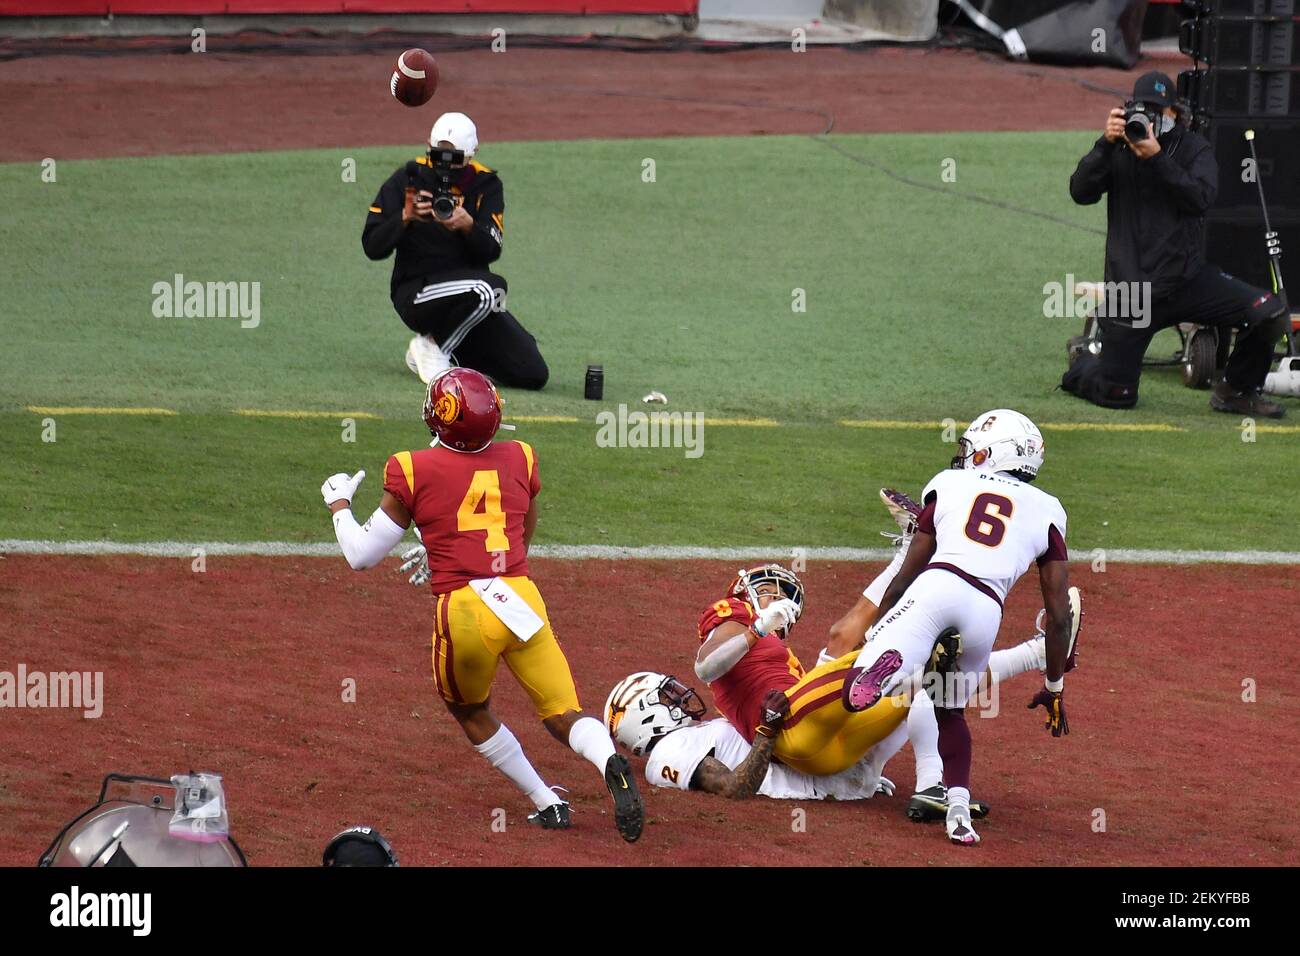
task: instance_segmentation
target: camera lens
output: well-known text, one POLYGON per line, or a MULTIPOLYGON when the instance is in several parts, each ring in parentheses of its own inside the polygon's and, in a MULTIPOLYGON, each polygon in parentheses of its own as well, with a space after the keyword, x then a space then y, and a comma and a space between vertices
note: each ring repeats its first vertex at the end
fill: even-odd
POLYGON ((454 212, 456 205, 455 201, 451 196, 441 195, 434 198, 432 204, 434 216, 440 220, 446 220, 450 218, 454 212))
POLYGON ((1127 117, 1125 125, 1125 135, 1131 141, 1139 141, 1148 138, 1151 127, 1150 119, 1144 114, 1137 113, 1127 117))

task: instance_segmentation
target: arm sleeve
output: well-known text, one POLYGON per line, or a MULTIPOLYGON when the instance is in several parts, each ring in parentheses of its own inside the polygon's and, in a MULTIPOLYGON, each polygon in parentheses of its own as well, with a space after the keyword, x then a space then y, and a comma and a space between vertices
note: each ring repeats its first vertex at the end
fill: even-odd
POLYGON ((400 177, 396 172, 382 187, 369 208, 362 236, 362 245, 367 257, 372 260, 381 260, 389 256, 397 246, 404 232, 402 213, 405 200, 404 187, 400 177))
POLYGON ((355 570, 365 570, 378 564, 402 539, 406 529, 396 524, 381 508, 377 508, 364 525, 358 525, 350 509, 343 509, 333 514, 333 522, 338 542, 350 566, 355 570))
POLYGON ((1049 528, 1047 549, 1038 557, 1037 562, 1039 566, 1055 561, 1068 561, 1068 554, 1063 532, 1059 530, 1056 524, 1051 524, 1049 528))
POLYGON ((923 508, 916 521, 917 531, 931 535, 936 534, 935 523, 935 515, 937 499, 937 492, 931 491, 927 497, 923 508))
POLYGON ((1097 141, 1092 150, 1080 160, 1069 182, 1070 195, 1076 204, 1085 205, 1096 204, 1111 186, 1111 163, 1117 144, 1109 142, 1103 136, 1097 141))
POLYGON ((476 264, 486 265, 497 260, 501 256, 504 233, 504 198, 503 187, 499 180, 493 179, 477 198, 475 208, 472 212, 474 224, 465 239, 469 258, 476 264))
POLYGON ((1177 204, 1185 212, 1195 215, 1203 215, 1213 204, 1217 196, 1218 168, 1212 149, 1206 143, 1193 157, 1187 169, 1180 165, 1164 150, 1147 160, 1166 188, 1174 197, 1177 204))

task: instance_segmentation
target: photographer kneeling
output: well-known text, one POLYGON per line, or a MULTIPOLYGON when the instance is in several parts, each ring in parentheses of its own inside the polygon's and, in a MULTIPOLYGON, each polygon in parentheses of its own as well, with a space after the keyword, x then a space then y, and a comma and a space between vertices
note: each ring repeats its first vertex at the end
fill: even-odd
POLYGON ((361 240, 367 257, 378 261, 397 251, 391 279, 391 300, 401 319, 415 334, 405 355, 408 366, 426 383, 454 363, 480 371, 501 385, 541 390, 550 374, 534 338, 505 308, 506 280, 486 267, 501 256, 504 224, 503 186, 496 172, 472 159, 479 145, 475 125, 464 113, 445 113, 436 120, 430 135, 427 155, 398 169, 387 179, 370 208, 361 240))
POLYGON ((1203 217, 1217 195, 1218 171, 1212 148, 1205 138, 1187 128, 1173 107, 1172 80, 1156 71, 1138 78, 1126 109, 1111 109, 1103 136, 1080 162, 1070 181, 1070 194, 1077 204, 1094 204, 1107 194, 1106 289, 1120 283, 1140 292, 1143 305, 1137 317, 1105 315, 1104 302, 1096 311, 1101 332, 1100 356, 1084 351, 1075 354, 1061 384, 1064 389, 1104 407, 1128 408, 1136 404, 1142 359, 1155 332, 1186 322, 1216 327, 1223 337, 1235 326, 1239 332, 1222 380, 1215 384, 1209 403, 1218 412, 1280 419, 1285 408, 1260 394, 1286 320, 1286 301, 1231 276, 1203 260, 1203 217))

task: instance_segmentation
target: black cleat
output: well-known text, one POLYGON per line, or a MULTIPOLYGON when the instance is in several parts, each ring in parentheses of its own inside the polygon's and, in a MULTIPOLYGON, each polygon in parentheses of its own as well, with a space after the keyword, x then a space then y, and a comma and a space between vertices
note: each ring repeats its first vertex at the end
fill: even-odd
MULTIPOLYGON (((941 784, 913 794, 906 809, 906 816, 915 822, 930 822, 946 819, 947 809, 947 789, 941 784)), ((981 819, 988 815, 989 810, 988 805, 972 800, 970 804, 971 819, 981 819)))
POLYGON ((616 753, 608 759, 604 774, 605 782, 614 800, 616 826, 623 839, 630 843, 636 842, 641 835, 644 824, 644 807, 629 763, 625 757, 616 753))
POLYGON ((942 785, 937 785, 913 794, 906 809, 906 814, 908 818, 916 822, 928 822, 946 818, 947 806, 946 788, 942 785))
POLYGON ((535 812, 527 817, 529 822, 549 830, 559 830, 571 828, 571 813, 569 803, 562 801, 546 808, 535 812))
POLYGON ((962 649, 962 638, 957 628, 949 627, 938 635, 926 668, 926 674, 934 673, 939 675, 943 675, 956 672, 956 660, 962 649))

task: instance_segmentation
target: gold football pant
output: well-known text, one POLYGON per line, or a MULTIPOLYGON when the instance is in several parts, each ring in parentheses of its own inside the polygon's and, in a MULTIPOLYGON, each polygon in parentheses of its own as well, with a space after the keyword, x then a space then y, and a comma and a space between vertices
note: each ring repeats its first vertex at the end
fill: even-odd
POLYGON ((467 586, 436 596, 432 654, 433 673, 438 691, 446 701, 461 704, 479 704, 488 699, 499 661, 503 660, 530 698, 541 720, 581 708, 569 665, 552 630, 541 595, 531 580, 523 575, 503 578, 545 622, 542 628, 526 642, 520 641, 489 609, 473 588, 467 586))
POLYGON ((776 740, 774 755, 785 765, 800 772, 822 776, 840 772, 859 762, 873 746, 881 741, 900 725, 908 713, 907 702, 904 697, 886 697, 866 710, 852 714, 844 708, 841 696, 845 681, 859 652, 855 650, 836 660, 820 665, 807 673, 786 695, 791 703, 790 714, 776 740))

